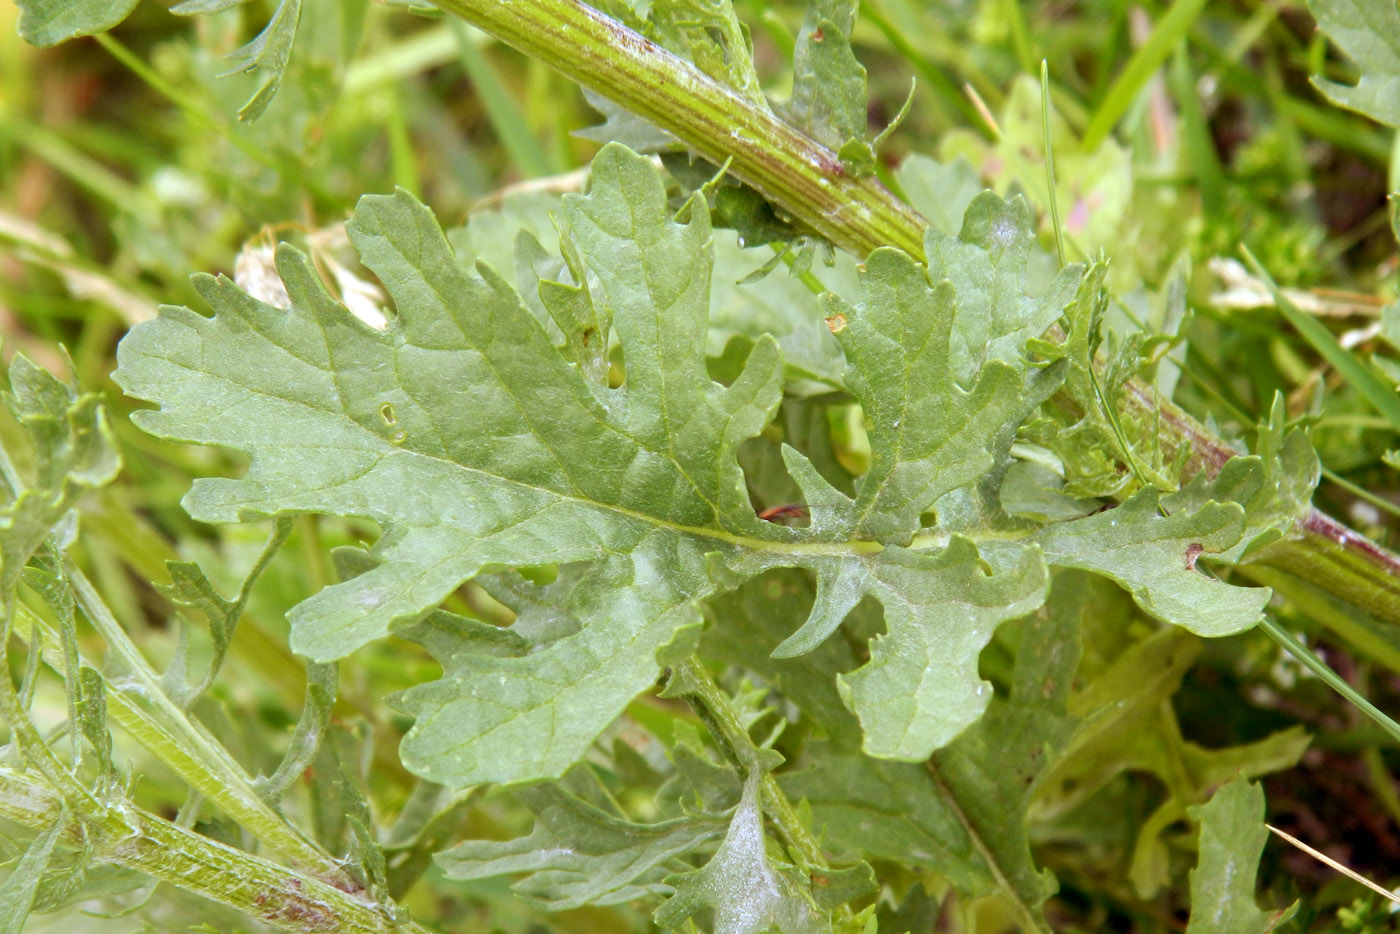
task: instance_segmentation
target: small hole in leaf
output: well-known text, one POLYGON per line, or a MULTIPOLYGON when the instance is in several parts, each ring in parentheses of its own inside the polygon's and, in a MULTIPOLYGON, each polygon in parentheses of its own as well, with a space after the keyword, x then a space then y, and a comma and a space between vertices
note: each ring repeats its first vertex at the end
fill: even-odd
POLYGON ((385 402, 380 408, 380 414, 387 426, 393 426, 397 424, 397 418, 395 410, 392 403, 385 402))

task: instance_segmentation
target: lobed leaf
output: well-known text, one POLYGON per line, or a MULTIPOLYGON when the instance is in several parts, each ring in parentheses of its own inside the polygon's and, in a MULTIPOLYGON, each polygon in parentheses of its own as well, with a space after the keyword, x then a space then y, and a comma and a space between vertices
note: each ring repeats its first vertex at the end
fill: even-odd
POLYGON ((96 34, 111 29, 127 17, 136 6, 136 0, 29 0, 16 0, 20 13, 18 28, 20 36, 27 42, 42 47, 53 46, 71 38, 96 34))
MULTIPOLYGON (((231 54, 236 67, 228 74, 256 72, 261 75, 260 84, 252 96, 240 109, 238 115, 240 120, 254 120, 264 112, 279 89, 295 43, 302 12, 302 0, 278 0, 278 4, 268 22, 255 38, 231 54)), ((176 14, 187 15, 212 13, 238 5, 247 0, 186 0, 170 9, 176 14)))
POLYGON ((846 142, 862 142, 865 136, 867 100, 866 72, 852 51, 849 37, 855 24, 856 3, 852 0, 809 0, 794 51, 792 95, 780 108, 783 117, 795 127, 829 148, 839 151, 846 142))
POLYGON ((1286 429, 1287 412, 1282 395, 1276 394, 1268 419, 1259 425, 1254 455, 1234 457, 1224 464, 1215 478, 1209 480, 1202 472, 1178 492, 1163 498, 1163 506, 1172 512, 1199 509, 1209 502, 1237 502, 1245 511, 1245 534, 1236 544, 1219 556, 1223 560, 1238 561, 1288 534, 1296 521, 1310 509, 1312 494, 1321 476, 1320 461, 1304 429, 1286 429))
POLYGON ((1082 615, 1094 611, 1074 573, 1059 576, 1047 612, 1034 614, 1022 622, 1011 696, 995 699, 981 720, 923 765, 881 762, 844 751, 834 745, 814 748, 810 766, 783 779, 784 791, 811 804, 816 826, 825 832, 827 844, 838 851, 934 869, 969 899, 995 892, 1032 910, 1055 890, 1053 877, 1034 866, 1027 837, 1026 817, 1032 796, 1077 729, 1066 709, 1068 689, 1079 661, 1079 629, 1082 615))
POLYGON ((702 908, 712 911, 714 934, 758 934, 775 929, 786 934, 816 934, 830 929, 829 921, 807 895, 805 887, 796 883, 771 860, 766 851, 762 812, 758 806, 757 777, 750 778, 718 849, 703 868, 672 877, 667 881, 675 886, 675 894, 656 911, 653 919, 664 928, 676 927, 702 908))
POLYGON ((25 847, 23 854, 0 887, 0 934, 22 934, 33 907, 40 884, 49 865, 56 845, 62 832, 66 829, 71 819, 66 813, 61 813, 25 847))
POLYGON ((1267 934, 1294 914, 1297 906, 1279 911, 1265 912, 1257 907, 1254 892, 1259 859, 1269 833, 1263 823, 1264 799, 1263 789, 1240 777, 1218 789, 1207 804, 1191 808, 1191 814, 1200 824, 1200 851, 1197 865, 1190 873, 1191 911, 1187 934, 1267 934))
POLYGON ((1400 52, 1400 9, 1388 0, 1311 0, 1309 7, 1321 30, 1356 63, 1360 71, 1358 83, 1348 86, 1315 75, 1312 80, 1313 85, 1336 105, 1359 112, 1391 127, 1400 127, 1400 52))
MULTIPOLYGON (((19 26, 20 37, 37 46, 51 46, 73 38, 105 32, 120 24, 136 8, 136 0, 17 0, 21 14, 19 26)), ((302 0, 280 0, 268 22, 255 38, 230 55, 237 65, 230 73, 261 72, 262 80, 254 94, 239 110, 240 120, 254 120, 263 113, 278 90, 290 59, 301 16, 302 0)), ((171 12, 181 15, 212 14, 240 5, 248 0, 186 0, 171 7, 171 12)))
POLYGON ((674 889, 662 880, 682 864, 677 860, 723 836, 725 823, 720 819, 684 817, 651 824, 637 823, 605 811, 551 783, 517 790, 514 795, 537 816, 532 833, 509 841, 466 841, 435 858, 450 878, 462 880, 523 872, 530 874, 514 887, 517 892, 555 911, 590 904, 606 905, 627 902, 650 895, 669 895, 674 889))
MULTIPOLYGON (((0 600, 8 601, 27 561, 65 518, 82 493, 113 480, 121 466, 100 396, 79 392, 77 385, 65 383, 21 355, 15 355, 8 368, 10 389, 2 395, 4 403, 26 434, 28 470, 21 476, 7 451, 0 460, 0 474, 5 502, 0 507, 0 600)), ((59 537, 72 536, 71 524, 59 537)))
POLYGON ((650 161, 611 144, 595 160, 589 194, 566 196, 557 224, 560 260, 529 236, 504 255, 528 296, 524 299, 486 262, 464 269, 429 212, 406 194, 365 197, 348 229, 363 261, 385 286, 398 311, 382 330, 366 325, 330 298, 307 259, 287 246, 277 256, 291 305, 286 311, 255 301, 221 278, 195 277, 215 317, 169 307, 122 342, 116 379, 131 395, 161 404, 135 418, 155 435, 234 448, 250 458, 243 478, 199 480, 184 502, 195 518, 222 523, 311 511, 373 519, 384 529, 359 574, 315 595, 291 611, 293 649, 323 663, 426 616, 459 584, 476 576, 521 615, 510 634, 444 616, 412 633, 442 662, 443 678, 405 690, 397 702, 416 719, 401 752, 414 772, 450 786, 560 776, 627 703, 654 682, 668 646, 689 646, 701 601, 775 567, 806 568, 818 582, 807 621, 778 647, 779 656, 812 651, 868 596, 884 609, 885 632, 870 642, 868 663, 838 674, 840 697, 858 718, 869 755, 920 761, 975 722, 992 696, 976 661, 998 625, 1043 603, 1050 564, 1091 569, 1127 585, 1146 609, 1169 621, 1226 633, 1252 623, 1265 592, 1228 587, 1162 556, 1230 549, 1244 532, 1240 506, 1213 504, 1162 519, 1146 495, 1107 515, 1053 527, 1021 543, 959 515, 959 497, 992 504, 1018 427, 1066 374, 1065 364, 1031 362, 1026 342, 1069 305, 1098 300, 1077 267, 1066 271, 1035 301, 1023 295, 1032 219, 1023 204, 982 196, 970 205, 958 240, 933 233, 933 275, 893 249, 875 251, 861 270, 859 300, 823 299, 847 365, 840 378, 863 407, 871 467, 852 485, 812 432, 810 455, 784 445, 781 463, 811 510, 811 528, 789 528, 757 518, 740 458, 776 413, 784 375, 776 341, 762 335, 716 362, 706 359, 714 264, 708 211, 694 199, 672 217, 662 182, 650 161), (497 570, 546 564, 561 568, 553 585, 526 585, 497 570), (626 373, 621 387, 606 382, 612 361, 626 373))
POLYGON ((1270 589, 1232 586, 1206 576, 1195 565, 1200 558, 1224 553, 1241 540, 1245 524, 1243 508, 1235 503, 1207 502, 1191 513, 1160 514, 1157 490, 1144 489, 1116 508, 1067 523, 1049 526, 1035 537, 1051 563, 1061 567, 1075 567, 1104 574, 1129 590, 1140 607, 1150 615, 1204 636, 1227 636, 1254 626, 1271 596, 1270 589))

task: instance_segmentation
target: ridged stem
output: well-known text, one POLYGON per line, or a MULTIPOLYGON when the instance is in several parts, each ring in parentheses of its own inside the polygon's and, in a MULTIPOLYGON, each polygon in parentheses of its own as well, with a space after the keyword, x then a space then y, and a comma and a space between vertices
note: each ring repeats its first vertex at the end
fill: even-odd
POLYGON ((637 32, 575 0, 434 0, 434 4, 624 107, 669 132, 718 166, 731 158, 730 172, 765 195, 771 203, 788 212, 796 222, 840 247, 862 257, 879 246, 894 246, 921 257, 924 221, 872 177, 857 178, 846 172, 836 154, 791 127, 767 110, 742 97, 637 32))
POLYGON ((103 808, 80 803, 75 812, 71 798, 65 812, 64 799, 35 773, 24 773, 0 765, 0 818, 39 831, 66 817, 70 819, 60 840, 71 847, 89 846, 97 859, 131 869, 184 890, 241 910, 279 931, 337 934, 428 934, 426 929, 410 921, 396 921, 362 895, 336 887, 197 834, 124 802, 103 808))

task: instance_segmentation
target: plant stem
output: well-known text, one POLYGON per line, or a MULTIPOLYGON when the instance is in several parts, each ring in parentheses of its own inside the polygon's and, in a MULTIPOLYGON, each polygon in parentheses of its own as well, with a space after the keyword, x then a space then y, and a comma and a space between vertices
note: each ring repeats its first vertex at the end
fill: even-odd
POLYGON ((816 234, 862 257, 880 246, 894 246, 921 257, 924 221, 872 177, 857 178, 846 171, 837 155, 640 34, 576 0, 532 0, 526 3, 503 3, 498 0, 435 0, 435 6, 458 16, 527 55, 541 60, 575 81, 609 97, 677 137, 718 166, 732 157, 731 171, 816 234))
MULTIPOLYGON (((90 845, 99 858, 171 884, 181 889, 247 912, 275 929, 294 932, 336 932, 342 934, 427 934, 426 929, 410 921, 396 921, 380 906, 349 892, 186 830, 124 802, 120 806, 84 807, 65 829, 61 841, 72 846, 90 845)), ((47 828, 60 818, 64 800, 36 776, 0 766, 0 817, 32 829, 47 828)))
POLYGON ((822 870, 829 867, 819 844, 806 827, 772 773, 761 767, 762 753, 735 714, 728 698, 701 662, 693 655, 675 667, 667 687, 667 696, 685 697, 717 742, 735 762, 748 770, 763 769, 759 792, 763 810, 773 822, 787 848, 811 869, 822 870))
POLYGON ((140 742, 271 851, 299 867, 328 876, 340 873, 334 861, 293 827, 257 794, 248 775, 229 755, 224 747, 167 695, 158 677, 81 571, 70 563, 67 568, 76 602, 115 658, 120 658, 127 677, 137 689, 129 692, 113 688, 110 692, 110 709, 114 717, 140 742), (132 700, 138 695, 153 712, 132 700))
POLYGON ((1283 596, 1298 613, 1344 640, 1351 648, 1365 657, 1394 671, 1400 671, 1400 643, 1394 627, 1378 621, 1309 582, 1276 568, 1248 562, 1237 569, 1242 576, 1260 584, 1270 587, 1283 596))
MULTIPOLYGON (((495 0, 433 0, 436 5, 613 100, 669 132, 716 164, 732 159, 730 171, 768 198, 777 208, 841 248, 861 258, 880 246, 894 246, 921 260, 925 221, 872 178, 856 178, 844 171, 836 155, 790 127, 765 109, 739 97, 667 50, 577 0, 533 0, 506 4, 495 0)), ((1300 574, 1386 623, 1400 625, 1400 557, 1314 509, 1294 526, 1293 535, 1265 550, 1256 560, 1300 574)), ((1179 407, 1140 380, 1132 380, 1122 395, 1123 415, 1138 424, 1158 425, 1163 451, 1189 450, 1189 467, 1214 473, 1237 452, 1179 407)), ((1177 8, 1188 11, 1193 5, 1179 2, 1177 8)))

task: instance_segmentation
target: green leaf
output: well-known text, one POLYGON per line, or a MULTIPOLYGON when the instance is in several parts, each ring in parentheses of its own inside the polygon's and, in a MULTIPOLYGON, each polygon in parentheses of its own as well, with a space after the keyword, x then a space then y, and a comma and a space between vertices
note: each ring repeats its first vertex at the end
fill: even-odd
POLYGON ((365 778, 358 763, 369 760, 366 751, 372 741, 366 728, 355 730, 334 724, 324 748, 335 762, 333 782, 348 831, 348 853, 346 861, 357 881, 367 889, 370 896, 383 903, 388 901, 387 884, 387 865, 383 851, 373 829, 374 823, 366 795, 365 778))
POLYGON ((1179 471, 1166 462, 1153 417, 1138 418, 1136 425, 1125 420, 1121 401, 1129 380, 1137 376, 1145 363, 1140 350, 1142 335, 1136 331, 1125 338, 1110 330, 1104 341, 1104 315, 1114 299, 1104 284, 1109 270, 1106 263, 1096 262, 1085 271, 1075 300, 1067 306, 1068 336, 1061 344, 1036 342, 1037 349, 1053 358, 1063 358, 1068 365, 1064 389, 1082 411, 1079 420, 1064 430, 1057 425, 1063 414, 1042 420, 1038 428, 1050 428, 1027 433, 1049 448, 1061 459, 1067 480, 1065 490, 1073 495, 1095 497, 1116 496, 1128 491, 1135 482, 1170 489, 1176 487, 1179 471))
POLYGON ((763 818, 758 805, 757 772, 746 784, 744 793, 717 851, 702 869, 672 877, 666 881, 675 886, 675 894, 654 913, 654 921, 664 927, 676 927, 702 908, 711 910, 714 934, 758 934, 775 929, 783 934, 816 934, 829 929, 829 923, 801 886, 773 862, 766 851, 763 818))
POLYGON ((36 894, 60 835, 69 822, 66 814, 58 817, 29 844, 21 858, 0 887, 0 934, 22 934, 34 902, 36 894))
POLYGON ((1066 713, 1066 696, 1079 660, 1080 619, 1096 610, 1078 573, 1058 574, 1047 612, 1030 615, 1019 625, 1020 639, 1010 696, 994 699, 982 719, 924 765, 888 763, 842 752, 837 746, 817 745, 811 752, 812 765, 781 780, 788 795, 805 799, 813 809, 815 827, 824 832, 827 845, 840 853, 934 869, 969 899, 996 892, 1029 913, 1055 890, 1053 879, 1034 866, 1027 841, 1026 814, 1033 794, 1074 733, 1077 723, 1066 713))
MULTIPOLYGON (((1068 240, 1085 256, 1093 256, 1099 249, 1109 250, 1116 260, 1122 253, 1125 221, 1129 218, 1133 192, 1132 154, 1109 137, 1094 147, 1087 147, 1077 131, 1052 107, 1051 114, 1051 142, 1055 163, 1055 196, 1068 240)), ((1042 228, 1048 230, 1050 195, 1045 167, 1046 146, 1040 81, 1028 75, 1020 75, 1013 84, 996 119, 1001 132, 995 143, 988 143, 971 130, 954 130, 946 135, 938 150, 939 159, 949 163, 961 157, 980 171, 985 182, 1000 191, 1021 190, 1042 212, 1042 228)))
POLYGON ((442 680, 409 688, 396 701, 416 719, 401 752, 412 771, 450 786, 560 776, 635 695, 655 682, 665 649, 691 644, 702 600, 774 568, 806 568, 818 581, 808 620, 776 648, 783 657, 813 650, 868 596, 883 607, 885 632, 870 641, 867 664, 838 673, 839 697, 857 715, 868 755, 920 761, 976 721, 992 695, 977 673, 977 657, 999 624, 1037 609, 1047 588, 1046 560, 1113 576, 1168 620, 1228 633, 1252 622, 1264 591, 1243 591, 1161 563, 1160 555, 1229 548, 1243 532, 1240 506, 1214 504, 1161 521, 1146 499, 1021 541, 976 542, 992 526, 967 519, 969 496, 992 504, 1018 427, 1064 376, 1065 364, 1028 361, 1027 341, 1069 303, 1077 307, 1098 294, 1068 269, 1034 302, 1023 297, 1031 218, 1023 203, 981 196, 968 211, 959 240, 934 234, 933 275, 896 250, 876 250, 860 274, 861 299, 822 301, 847 363, 842 378, 862 406, 871 466, 855 485, 833 461, 825 432, 794 431, 781 462, 812 513, 809 529, 760 521, 748 491, 788 488, 770 455, 767 480, 740 468, 778 406, 781 369, 775 340, 761 335, 715 363, 728 385, 713 381, 706 356, 713 261, 708 213, 693 199, 673 218, 654 166, 617 145, 597 157, 588 195, 566 197, 558 220, 560 260, 528 236, 503 255, 530 297, 522 298, 486 263, 469 272, 457 262, 431 215, 405 194, 365 198, 348 229, 364 262, 387 288, 398 314, 377 331, 331 300, 305 257, 284 246, 278 263, 292 306, 285 311, 256 302, 222 279, 195 278, 215 317, 169 307, 122 342, 117 379, 132 395, 161 403, 135 417, 148 432, 234 448, 251 458, 244 478, 197 481, 184 504, 201 521, 230 522, 309 511, 369 518, 384 529, 361 574, 320 592, 291 611, 293 649, 323 662, 427 616, 451 591, 473 576, 520 615, 510 631, 445 616, 410 632, 442 662, 442 680), (555 583, 527 586, 499 569, 557 564, 555 583), (603 382, 612 330, 626 377, 618 389, 603 382), (1098 546, 1102 529, 1123 522, 1108 552, 1098 546))
POLYGON ((1388 0, 1310 0, 1309 7, 1320 28, 1360 69, 1358 84, 1350 86, 1337 83, 1318 76, 1312 77, 1312 83, 1335 104, 1364 114, 1381 123, 1400 128, 1400 9, 1388 0))
POLYGON ((881 899, 878 914, 879 919, 878 930, 892 934, 912 934, 918 932, 936 930, 944 908, 939 900, 931 897, 922 883, 915 883, 909 889, 897 907, 881 899))
POLYGON ((83 666, 78 670, 78 680, 81 690, 76 712, 79 729, 96 754, 98 767, 103 781, 115 787, 120 778, 112 760, 112 740, 107 721, 106 694, 107 686, 101 674, 94 668, 83 666))
POLYGON ((21 37, 29 43, 43 47, 52 46, 71 38, 105 32, 123 21, 136 6, 136 0, 16 0, 21 14, 18 27, 21 37))
POLYGON ((958 158, 943 163, 922 154, 916 153, 906 158, 894 172, 894 177, 908 202, 929 222, 930 228, 949 236, 956 236, 963 224, 964 212, 984 187, 976 172, 966 159, 958 158))
POLYGON ((1263 788, 1240 777, 1221 787, 1206 804, 1192 807, 1189 814, 1200 823, 1199 861, 1190 874, 1191 912, 1186 934, 1267 934, 1295 913, 1297 905, 1279 911, 1265 912, 1256 907, 1255 891, 1258 862, 1269 833, 1263 822, 1265 807, 1263 788))
MULTIPOLYGON (((1141 772, 1156 776, 1167 793, 1136 830, 1129 857, 1128 876, 1140 897, 1151 898, 1169 884, 1173 843, 1167 839, 1171 827, 1186 816, 1188 807, 1204 800, 1214 788, 1239 774, 1254 776, 1288 768, 1298 762, 1310 740, 1301 727, 1280 731, 1248 745, 1209 749, 1184 740, 1171 700, 1200 653, 1200 641, 1182 630, 1167 628, 1128 646, 1071 696, 1067 709, 1084 724, 1051 770, 1036 801, 1035 816, 1043 821, 1081 806, 1124 771, 1141 772)), ((1111 637, 1131 623, 1110 613, 1110 603, 1092 586, 1083 586, 1085 604, 1097 608, 1091 620, 1099 631, 1085 636, 1111 637)))
POLYGON ((83 760, 83 748, 79 740, 85 739, 97 758, 99 781, 114 788, 119 782, 118 772, 112 760, 112 743, 106 720, 106 687, 100 674, 83 663, 79 647, 75 598, 61 553, 51 538, 49 547, 42 548, 33 555, 23 572, 22 581, 39 594, 57 619, 64 662, 64 686, 67 697, 70 724, 76 724, 79 729, 68 731, 73 742, 73 762, 79 765, 83 760))
POLYGON ((186 711, 211 685, 223 662, 235 629, 247 604, 253 586, 291 532, 292 524, 289 519, 278 519, 261 553, 240 583, 238 591, 233 601, 223 597, 195 562, 166 562, 172 583, 159 589, 177 605, 200 614, 207 620, 213 645, 212 656, 205 674, 195 682, 188 678, 188 641, 183 619, 176 654, 161 680, 168 695, 186 711))
POLYGON ((984 717, 955 742, 934 755, 929 766, 935 783, 958 803, 959 818, 986 851, 984 859, 996 866, 1020 903, 1035 908, 1057 890, 1053 874, 1036 868, 1031 856, 1027 828, 1027 814, 1033 796, 1051 764, 1063 753, 1079 725, 1067 712, 1067 698, 1079 664, 1081 619, 1095 610, 1078 574, 1061 572, 1055 579, 1046 613, 1028 616, 1019 629, 1020 636, 1009 699, 993 702, 984 717))
POLYGON ((928 275, 905 254, 886 248, 870 254, 862 274, 863 300, 854 307, 829 294, 824 297, 830 324, 845 352, 849 368, 846 382, 862 405, 871 442, 871 464, 854 499, 846 497, 803 465, 794 451, 788 465, 810 504, 814 531, 852 529, 858 536, 892 544, 907 544, 920 528, 920 515, 945 493, 974 482, 995 463, 998 440, 1009 447, 1011 438, 1003 438, 1005 425, 1019 421, 1022 379, 1016 368, 1000 360, 990 361, 960 387, 953 341, 959 297, 948 280, 931 285, 928 275))
POLYGON ((663 45, 690 61, 711 77, 735 91, 751 103, 767 110, 767 104, 753 61, 752 45, 747 29, 739 20, 731 0, 669 0, 651 5, 652 32, 663 45))
POLYGON ((82 493, 114 479, 121 465, 99 396, 80 393, 76 385, 62 382, 21 355, 16 355, 8 368, 10 388, 2 397, 12 416, 26 432, 28 469, 22 476, 16 469, 7 450, 0 460, 0 475, 8 500, 0 509, 0 598, 7 602, 28 560, 64 518, 82 493))
POLYGON ((855 23, 856 3, 852 0, 809 0, 805 17, 794 52, 793 92, 780 109, 782 116, 795 127, 833 150, 841 149, 848 141, 862 141, 865 135, 867 101, 866 72, 851 50, 849 37, 855 23))
POLYGON ((626 903, 645 896, 670 894, 674 888, 662 881, 680 866, 680 858, 719 839, 726 829, 721 819, 686 817, 651 824, 637 823, 604 811, 552 782, 515 790, 514 796, 537 816, 532 833, 509 841, 465 841, 435 858, 449 878, 461 880, 484 878, 509 873, 528 873, 513 886, 516 892, 552 910, 563 910, 588 904, 603 905, 626 903))
MULTIPOLYGON (((239 110, 238 119, 248 121, 257 119, 265 110, 279 89, 291 55, 301 17, 302 0, 279 0, 277 6, 265 27, 254 39, 229 55, 236 65, 228 74, 259 72, 262 79, 255 93, 239 110)), ((221 11, 248 1, 246 0, 186 0, 170 9, 177 15, 207 14, 221 11)))
POLYGON ((338 674, 335 665, 311 663, 307 665, 305 697, 302 714, 288 743, 286 752, 271 776, 260 776, 254 780, 254 789, 269 803, 276 803, 313 763, 321 741, 330 723, 338 684, 338 674))
MULTIPOLYGON (((767 247, 745 249, 734 232, 715 230, 714 244, 717 273, 713 286, 708 347, 711 356, 719 356, 728 339, 739 334, 755 341, 770 333, 777 341, 782 354, 789 393, 802 393, 804 385, 792 385, 795 380, 812 380, 814 393, 843 387, 845 365, 840 346, 826 325, 820 301, 797 276, 778 272, 753 282, 735 283, 733 271, 759 267, 771 253, 767 247)), ((855 260, 844 254, 836 254, 832 266, 822 270, 821 279, 828 290, 849 294, 859 283, 855 260)))
POLYGON ((1209 501, 1238 503, 1245 511, 1245 534, 1237 543, 1219 556, 1220 560, 1238 561, 1288 533, 1295 521, 1310 509, 1313 491, 1320 477, 1321 464, 1305 430, 1299 429, 1286 430, 1286 408, 1282 394, 1276 394, 1269 418, 1259 426, 1255 454, 1232 458, 1224 464, 1214 479, 1207 479, 1203 471, 1178 492, 1163 498, 1162 504, 1170 512, 1199 510, 1209 501))
POLYGON ((504 282, 485 266, 475 276, 457 266, 429 213, 405 195, 366 199, 350 228, 363 257, 393 294, 400 316, 382 333, 366 328, 329 299, 304 258, 284 248, 279 266, 294 303, 289 314, 252 301, 226 281, 202 277, 197 284, 221 314, 212 320, 175 308, 126 343, 120 378, 132 394, 164 399, 166 408, 138 417, 156 433, 236 446, 253 454, 253 466, 242 481, 200 481, 185 502, 193 515, 220 522, 309 510, 370 516, 387 526, 371 571, 320 593, 293 611, 293 648, 318 660, 336 658, 385 633, 394 620, 412 620, 485 567, 593 561, 571 597, 580 631, 522 658, 453 659, 446 680, 404 694, 404 704, 420 717, 403 750, 409 765, 453 783, 478 774, 503 780, 561 773, 624 704, 656 678, 655 652, 696 615, 692 600, 706 589, 705 552, 724 548, 739 529, 771 541, 780 531, 753 516, 734 451, 763 425, 777 400, 778 359, 771 340, 758 343, 741 378, 727 388, 708 380, 703 354, 710 261, 706 212, 679 223, 668 219, 661 182, 647 161, 610 146, 595 164, 593 194, 566 203, 565 224, 607 296, 627 357, 627 386, 619 392, 590 388, 504 282), (493 684, 489 697, 461 687, 469 675, 493 684), (200 348, 218 344, 224 358, 210 367, 200 348), (522 744, 537 729, 542 742, 522 744))
POLYGON ((931 287, 923 272, 900 253, 881 251, 866 265, 867 302, 842 312, 851 383, 867 409, 875 462, 854 500, 832 487, 795 451, 788 457, 813 507, 814 528, 804 533, 759 521, 748 500, 736 450, 765 424, 777 403, 778 360, 772 339, 757 340, 741 373, 727 388, 709 380, 704 357, 712 261, 706 212, 686 209, 673 221, 654 168, 619 147, 607 147, 595 163, 590 195, 566 199, 561 229, 596 283, 577 301, 606 302, 622 347, 627 381, 619 391, 592 384, 509 287, 488 266, 470 274, 457 265, 429 214, 405 195, 366 198, 349 228, 363 259, 389 289, 399 315, 382 333, 360 323, 329 299, 304 257, 283 247, 278 264, 293 304, 286 312, 250 300, 226 281, 200 276, 195 282, 219 314, 211 320, 173 308, 123 342, 118 378, 131 394, 163 403, 136 418, 154 434, 234 447, 252 456, 244 479, 198 481, 185 502, 192 515, 208 521, 234 521, 306 511, 366 516, 385 526, 368 572, 321 592, 292 611, 294 649, 319 661, 336 658, 431 609, 462 581, 494 566, 571 565, 555 594, 567 632, 528 635, 529 655, 481 651, 477 637, 441 633, 433 647, 444 665, 444 680, 410 689, 399 702, 418 718, 402 749, 410 769, 448 784, 560 775, 625 704, 656 678, 658 652, 698 616, 694 602, 722 581, 778 566, 809 566, 822 582, 805 641, 818 642, 867 591, 885 604, 889 632, 873 645, 870 668, 845 676, 844 687, 876 754, 919 759, 975 720, 991 694, 976 676, 976 656, 999 622, 1034 609, 1044 593, 1045 569, 1033 547, 999 572, 987 573, 967 539, 920 552, 879 545, 911 542, 924 511, 942 493, 979 479, 1022 411, 1020 376, 1011 364, 989 361, 964 392, 947 368, 955 305, 950 285, 931 287))
MULTIPOLYGON (((759 675, 812 718, 838 746, 859 747, 860 738, 859 724, 842 702, 835 685, 835 677, 858 666, 846 639, 827 639, 799 658, 773 656, 773 651, 791 632, 790 620, 804 618, 810 613, 815 593, 809 576, 793 569, 779 569, 750 580, 739 588, 706 601, 705 614, 709 623, 701 649, 702 655, 732 664, 759 675)), ((869 601, 853 610, 844 625, 854 642, 866 637, 879 626, 878 607, 869 601)))
POLYGON ((639 153, 663 152, 679 149, 682 144, 673 136, 608 99, 588 89, 583 89, 584 96, 590 106, 603 116, 605 122, 574 131, 572 135, 602 144, 618 142, 639 153))
POLYGON ((1093 571, 1113 579, 1130 592, 1139 606, 1152 616, 1204 636, 1226 636, 1253 627, 1271 596, 1270 589, 1231 586, 1205 575, 1195 566, 1199 557, 1223 554, 1240 541, 1245 528, 1244 511, 1237 503, 1208 502, 1193 511, 1163 516, 1158 509, 1158 491, 1146 488, 1116 508, 1067 523, 1047 527, 1035 537, 1053 565, 1093 571))
MULTIPOLYGON (((135 0, 17 0, 21 13, 19 32, 26 41, 38 46, 51 46, 72 38, 106 32, 122 22, 136 6, 135 0)), ((239 110, 239 120, 254 120, 263 113, 279 89, 291 55, 301 15, 301 0, 280 0, 266 26, 254 39, 231 54, 236 66, 229 74, 261 72, 262 80, 254 94, 239 110)), ((171 12, 180 15, 213 14, 247 2, 243 0, 188 0, 171 7, 171 12)))
POLYGON ((1024 279, 1035 242, 1033 213, 1024 198, 1017 196, 1005 201, 989 191, 973 197, 963 214, 960 233, 956 238, 930 226, 925 238, 930 279, 951 281, 958 304, 953 342, 953 368, 959 385, 968 386, 989 360, 1016 363, 1025 353, 1026 343, 1043 335, 1074 302, 1085 268, 1079 265, 1065 266, 1034 300, 1026 295, 1024 279))
POLYGON ((981 714, 991 695, 990 686, 977 677, 977 658, 999 623, 1035 610, 1043 602, 1048 575, 1038 552, 1027 548, 1017 566, 1002 573, 987 574, 971 541, 959 537, 934 561, 894 548, 886 550, 869 589, 883 605, 888 632, 870 641, 870 661, 855 672, 837 678, 843 697, 862 722, 865 753, 882 758, 919 760, 953 739, 981 714))

